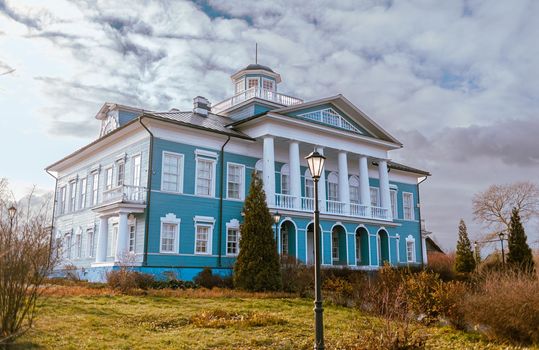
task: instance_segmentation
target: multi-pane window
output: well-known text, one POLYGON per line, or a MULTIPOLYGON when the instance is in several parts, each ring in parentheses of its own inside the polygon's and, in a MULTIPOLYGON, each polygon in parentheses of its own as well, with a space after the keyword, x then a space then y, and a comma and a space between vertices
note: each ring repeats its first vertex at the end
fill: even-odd
POLYGON ((397 203, 397 190, 391 188, 390 193, 391 206, 392 212, 392 216, 393 218, 397 218, 398 214, 397 203))
POLYGON ((228 163, 227 180, 227 197, 231 199, 242 199, 243 195, 243 178, 244 168, 242 165, 236 164, 228 163))
POLYGON ((328 200, 333 201, 338 201, 339 199, 338 177, 336 173, 330 173, 328 177, 328 200))
POLYGON ((375 207, 379 207, 380 205, 380 201, 379 188, 375 187, 370 187, 370 192, 371 206, 375 207))
POLYGON ((195 249, 195 253, 200 254, 210 254, 210 237, 212 226, 203 224, 196 224, 196 236, 195 249))
POLYGON ((163 222, 161 230, 161 253, 178 253, 175 251, 178 228, 178 223, 169 223, 163 222))
POLYGON ((357 177, 353 176, 349 178, 349 187, 350 203, 359 204, 360 202, 359 181, 357 177))
POLYGON ((407 253, 407 262, 414 262, 415 248, 415 242, 412 240, 408 240, 406 241, 407 253))
POLYGON ((163 157, 162 174, 162 190, 170 192, 182 192, 182 177, 183 159, 183 155, 179 154, 168 153, 164 153, 163 157))
POLYGON ((118 236, 118 224, 113 224, 112 228, 112 232, 111 243, 109 246, 110 247, 108 256, 113 257, 115 256, 117 244, 118 236))
POLYGON ((356 264, 359 265, 361 264, 361 236, 360 234, 356 234, 355 237, 355 248, 356 264))
POLYGON ((69 187, 70 191, 69 210, 71 212, 76 210, 76 182, 74 181, 72 182, 70 182, 69 187))
POLYGON ((133 180, 132 182, 133 186, 140 186, 141 178, 141 155, 137 155, 132 158, 132 169, 133 173, 132 178, 133 176, 133 180))
POLYGON ((274 82, 271 80, 267 79, 263 79, 263 89, 273 91, 274 89, 274 82))
POLYGON ((136 224, 134 223, 130 223, 128 227, 129 235, 129 250, 127 250, 131 253, 135 253, 136 245, 136 240, 135 242, 136 236, 136 224))
POLYGON ((86 207, 87 195, 87 178, 85 177, 81 179, 80 184, 80 190, 79 207, 80 209, 84 209, 86 207))
POLYGON ((338 232, 334 232, 336 231, 332 232, 332 256, 333 260, 339 260, 339 237, 338 232))
POLYGON ((258 88, 259 84, 258 82, 258 78, 248 78, 247 83, 247 88, 249 89, 254 88, 258 88))
POLYGON ((241 92, 245 90, 245 81, 242 79, 238 81, 236 81, 235 86, 235 92, 237 93, 241 92))
POLYGON ((87 229, 87 256, 90 257, 94 257, 95 251, 95 238, 94 231, 91 227, 90 229, 87 229))
POLYGON ((58 206, 59 214, 61 214, 65 213, 66 201, 66 186, 64 186, 60 188, 58 198, 58 206))
POLYGON ((285 256, 289 254, 289 235, 288 228, 286 227, 282 227, 281 230, 281 254, 285 256))
POLYGON ((125 172, 125 165, 124 161, 119 161, 117 164, 117 169, 116 186, 121 186, 124 184, 125 172))
POLYGON ((405 220, 414 220, 413 199, 413 194, 408 192, 403 192, 403 216, 405 220))
POLYGON ((113 185, 113 169, 114 168, 110 167, 105 170, 105 190, 108 190, 112 189, 113 185))
POLYGON ((72 255, 72 236, 71 234, 67 234, 65 237, 64 256, 67 259, 71 259, 72 255))
POLYGON ((76 258, 81 258, 82 256, 82 234, 77 234, 75 237, 75 244, 76 258))
POLYGON ((215 161, 213 160, 202 158, 197 158, 197 167, 196 190, 196 194, 202 196, 213 196, 213 166, 215 161))
POLYGON ((91 175, 92 187, 92 196, 91 201, 92 205, 96 205, 98 202, 99 181, 99 176, 98 172, 96 172, 91 175))
POLYGON ((281 193, 286 195, 290 193, 289 184, 289 168, 288 164, 284 164, 281 168, 281 193))
POLYGON ((305 197, 310 198, 314 198, 314 182, 311 175, 309 170, 308 169, 305 173, 305 197))
POLYGON ((239 251, 240 233, 238 228, 229 228, 227 231, 227 254, 232 255, 236 255, 240 252, 239 251))

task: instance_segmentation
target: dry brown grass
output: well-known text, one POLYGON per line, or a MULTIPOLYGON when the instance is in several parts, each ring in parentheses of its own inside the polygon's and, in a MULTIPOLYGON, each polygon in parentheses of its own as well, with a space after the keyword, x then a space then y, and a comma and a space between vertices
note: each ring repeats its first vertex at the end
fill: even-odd
POLYGON ((453 279, 455 275, 454 271, 455 257, 455 253, 453 252, 447 254, 437 253, 430 253, 428 257, 428 261, 427 268, 431 271, 439 274, 440 277, 444 280, 449 280, 453 279))

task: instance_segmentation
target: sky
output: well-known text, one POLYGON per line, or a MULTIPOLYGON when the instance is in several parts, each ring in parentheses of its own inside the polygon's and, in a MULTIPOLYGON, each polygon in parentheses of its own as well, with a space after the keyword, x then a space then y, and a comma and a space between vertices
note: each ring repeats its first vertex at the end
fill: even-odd
MULTIPOLYGON (((393 160, 430 171, 432 175, 421 187, 422 213, 428 228, 446 250, 454 250, 458 223, 462 217, 467 223, 471 237, 479 237, 486 229, 473 220, 471 198, 491 185, 524 180, 539 181, 539 0, 493 1, 480 0, 442 1, 437 0, 269 1, 81 1, 0 0, 0 149, 4 150, 0 164, 0 177, 7 177, 17 196, 22 196, 33 184, 42 192, 53 190, 54 181, 43 168, 98 137, 100 123, 93 118, 104 102, 115 102, 153 110, 192 109, 192 97, 203 95, 214 103, 232 95, 231 74, 254 61, 254 46, 258 43, 259 63, 270 66, 282 75, 281 92, 309 100, 341 93, 401 141, 405 148, 390 154, 393 160)), ((530 241, 539 240, 539 225, 531 222, 527 228, 530 241)))

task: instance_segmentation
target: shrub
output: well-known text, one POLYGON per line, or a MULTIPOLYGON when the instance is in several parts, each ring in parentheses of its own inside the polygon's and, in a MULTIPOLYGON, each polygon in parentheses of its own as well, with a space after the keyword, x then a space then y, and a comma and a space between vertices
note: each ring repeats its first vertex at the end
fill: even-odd
POLYGON ((491 272, 486 275, 477 287, 476 291, 466 300, 465 310, 468 321, 491 339, 527 344, 534 343, 539 343, 539 281, 526 274, 509 271, 505 272, 491 272))
POLYGON ((131 270, 125 267, 123 267, 118 270, 114 270, 107 273, 107 282, 110 287, 118 290, 122 293, 126 294, 130 292, 134 289, 141 289, 145 290, 151 287, 154 283, 154 279, 152 275, 146 274, 131 270))
POLYGON ((350 306, 353 300, 354 292, 354 288, 352 284, 348 281, 346 279, 337 277, 338 278, 330 278, 325 280, 322 287, 325 295, 325 299, 334 304, 342 306, 350 306))
POLYGON ((447 254, 436 252, 434 253, 430 253, 428 257, 428 263, 426 267, 427 270, 438 274, 442 280, 447 281, 454 279, 455 277, 454 269, 453 269, 455 262, 455 257, 454 253, 447 254))
POLYGON ((289 256, 283 256, 281 259, 281 274, 283 291, 291 293, 296 293, 301 297, 312 297, 314 288, 314 271, 312 267, 309 267, 298 261, 295 257, 289 256))
POLYGON ((438 319, 442 308, 441 305, 441 300, 437 297, 438 291, 443 290, 443 283, 437 274, 424 271, 420 272, 420 273, 407 276, 405 280, 405 287, 406 301, 410 310, 426 324, 430 324, 438 319))
POLYGON ((152 289, 171 289, 175 290, 180 289, 180 290, 191 289, 195 289, 199 287, 195 282, 190 281, 186 281, 175 279, 170 279, 172 280, 162 281, 154 281, 151 286, 152 289))
POLYGON ((216 274, 214 275, 210 267, 205 267, 194 279, 194 283, 198 285, 206 288, 211 289, 215 287, 224 288, 232 288, 233 286, 232 277, 223 277, 216 274))

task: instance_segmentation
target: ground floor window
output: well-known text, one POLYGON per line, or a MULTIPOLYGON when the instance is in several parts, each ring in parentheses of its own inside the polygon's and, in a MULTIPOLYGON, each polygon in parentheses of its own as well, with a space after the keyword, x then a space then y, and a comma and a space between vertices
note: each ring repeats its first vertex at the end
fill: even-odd
POLYGON ((135 253, 136 245, 136 224, 134 223, 132 223, 128 225, 129 231, 129 252, 131 253, 135 253))
POLYGON ((333 260, 339 260, 339 237, 338 232, 334 232, 336 231, 332 232, 332 256, 333 260))
POLYGON ((118 225, 116 222, 112 227, 111 243, 109 246, 109 252, 108 256, 110 257, 114 257, 116 252, 117 243, 118 237, 118 225))
POLYGON ((212 225, 206 224, 196 224, 196 236, 195 249, 195 253, 200 254, 210 254, 210 236, 212 229, 212 225))
MULTIPOLYGON (((161 217, 160 247, 160 253, 179 253, 179 235, 180 219, 178 219, 175 214, 169 213, 164 216, 166 217, 161 217)), ((135 245, 135 241, 133 238, 133 246, 135 245)), ((130 246, 131 244, 131 238, 130 240, 130 246)))
POLYGON ((361 264, 361 238, 360 234, 356 234, 355 239, 355 250, 356 260, 356 264, 359 265, 361 264))
POLYGON ((288 228, 286 227, 282 227, 281 230, 281 254, 284 255, 288 255, 289 253, 289 235, 288 228))
POLYGON ((415 240, 410 234, 406 240, 407 262, 414 262, 415 260, 415 240))
POLYGON ((235 228, 229 228, 227 231, 227 254, 232 255, 237 255, 239 252, 239 246, 240 236, 239 229, 235 228))
POLYGON ((94 229, 92 228, 88 229, 87 230, 87 256, 90 257, 94 257, 95 251, 95 247, 94 249, 95 244, 95 240, 94 229))

